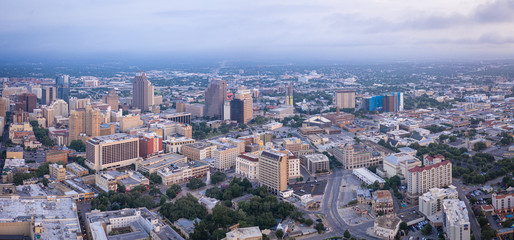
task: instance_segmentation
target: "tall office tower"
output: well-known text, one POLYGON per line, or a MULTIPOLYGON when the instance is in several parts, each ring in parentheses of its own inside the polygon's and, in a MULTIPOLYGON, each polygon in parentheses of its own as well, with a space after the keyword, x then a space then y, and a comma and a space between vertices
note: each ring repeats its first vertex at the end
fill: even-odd
POLYGON ((89 139, 86 143, 86 160, 85 162, 88 167, 97 171, 107 168, 112 169, 131 165, 136 163, 139 158, 139 141, 138 137, 129 135, 127 134, 119 133, 117 134, 94 137, 89 139))
POLYGON ((118 111, 119 107, 119 99, 116 90, 111 90, 108 95, 107 94, 104 98, 104 102, 110 106, 112 111, 118 111))
POLYGON ((205 108, 204 115, 211 117, 214 117, 220 120, 223 116, 223 111, 224 103, 227 97, 227 84, 225 80, 212 80, 209 85, 205 92, 205 108))
POLYGON ((56 78, 57 98, 62 99, 66 102, 69 103, 70 94, 70 90, 69 75, 62 75, 56 78))
POLYGON ((253 100, 251 99, 235 99, 230 102, 230 119, 239 122, 237 123, 242 123, 246 124, 247 123, 253 118, 253 100))
POLYGON ((286 190, 287 188, 289 178, 288 165, 288 155, 277 151, 271 150, 264 150, 259 158, 259 184, 268 188, 269 191, 273 193, 278 195, 282 191, 286 190))
POLYGON ((86 135, 90 137, 95 137, 100 135, 100 110, 95 108, 96 109, 87 109, 85 119, 86 119, 85 123, 85 127, 86 135))
POLYGON ((36 107, 37 102, 37 98, 35 94, 29 93, 24 93, 20 95, 18 95, 18 97, 15 109, 16 111, 21 110, 27 112, 32 113, 33 111, 36 107))
POLYGON ((68 140, 69 144, 74 140, 79 140, 80 138, 79 139, 80 134, 85 132, 85 121, 84 123, 85 110, 77 110, 75 111, 71 111, 69 118, 69 135, 68 140))
POLYGON ((236 121, 239 123, 247 123, 253 119, 253 100, 252 95, 250 90, 239 90, 236 95, 236 99, 232 100, 230 104, 230 109, 231 119, 236 121))
POLYGON ((136 74, 133 83, 133 99, 132 106, 135 108, 141 109, 142 112, 150 110, 154 103, 154 87, 147 78, 145 72, 140 72, 136 74))
POLYGON ((289 84, 286 89, 286 105, 294 106, 293 105, 293 85, 291 84, 289 84))
POLYGON ((336 90, 335 94, 336 96, 336 105, 337 107, 342 109, 347 108, 355 108, 355 90, 351 90, 345 89, 347 90, 336 90))
MULTIPOLYGON (((9 105, 8 99, 6 98, 1 97, 0 100, 0 117, 3 117, 5 121, 6 115, 6 113, 8 109, 9 105)), ((3 127, 2 125, 1 127, 3 127)))
POLYGON ((44 105, 48 105, 56 99, 56 87, 50 86, 46 86, 42 88, 42 92, 41 103, 44 105))

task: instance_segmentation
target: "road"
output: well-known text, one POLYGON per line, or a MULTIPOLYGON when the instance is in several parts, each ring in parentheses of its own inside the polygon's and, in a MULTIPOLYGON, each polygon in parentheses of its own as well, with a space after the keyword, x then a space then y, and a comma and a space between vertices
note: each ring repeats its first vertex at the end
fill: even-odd
POLYGON ((368 222, 355 226, 350 226, 345 223, 338 211, 338 207, 344 205, 344 203, 350 201, 352 197, 351 190, 341 191, 342 186, 346 184, 347 180, 352 175, 348 174, 345 174, 343 170, 335 169, 328 179, 327 185, 320 212, 324 217, 325 222, 330 231, 321 235, 316 235, 305 238, 306 239, 323 239, 331 237, 342 237, 345 231, 349 230, 352 236, 361 239, 378 239, 366 234, 368 228, 373 226, 373 222, 368 222))
POLYGON ((473 212, 469 201, 466 197, 466 193, 463 189, 464 185, 461 181, 457 179, 453 179, 452 184, 457 187, 458 194, 460 199, 465 202, 466 207, 468 210, 468 214, 472 230, 476 240, 480 240, 481 233, 481 229, 476 217, 475 218, 474 212, 473 212))

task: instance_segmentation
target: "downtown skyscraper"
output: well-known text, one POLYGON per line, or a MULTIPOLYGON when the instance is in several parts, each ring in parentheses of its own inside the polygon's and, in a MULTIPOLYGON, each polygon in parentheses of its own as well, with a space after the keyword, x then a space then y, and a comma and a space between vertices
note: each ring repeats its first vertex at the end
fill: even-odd
POLYGON ((152 106, 154 105, 154 87, 147 78, 144 72, 140 72, 136 74, 133 83, 133 99, 132 106, 135 108, 141 109, 142 112, 146 111, 150 111, 152 106))
MULTIPOLYGON (((70 86, 69 79, 69 75, 62 75, 56 78, 57 98, 60 99, 64 100, 65 102, 69 104, 70 92, 70 86)), ((48 104, 50 103, 45 103, 48 104)))
POLYGON ((223 117, 224 102, 226 101, 227 95, 227 84, 225 80, 212 80, 209 85, 205 92, 205 108, 204 112, 205 116, 213 117, 219 119, 223 117))

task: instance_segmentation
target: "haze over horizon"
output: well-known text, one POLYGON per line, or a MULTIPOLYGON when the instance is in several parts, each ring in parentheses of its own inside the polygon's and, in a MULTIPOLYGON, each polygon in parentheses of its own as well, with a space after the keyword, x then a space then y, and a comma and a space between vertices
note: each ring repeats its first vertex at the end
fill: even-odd
POLYGON ((339 60, 387 59, 391 60, 412 59, 501 59, 514 57, 514 31, 508 31, 514 28, 514 2, 509 0, 407 1, 396 0, 324 1, 230 1, 150 1, 87 1, 81 2, 24 0, 24 1, 0 1, 0 8, 4 10, 0 22, 0 60, 19 59, 29 59, 37 57, 68 58, 87 56, 130 56, 192 58, 196 57, 246 59, 313 59, 339 60))

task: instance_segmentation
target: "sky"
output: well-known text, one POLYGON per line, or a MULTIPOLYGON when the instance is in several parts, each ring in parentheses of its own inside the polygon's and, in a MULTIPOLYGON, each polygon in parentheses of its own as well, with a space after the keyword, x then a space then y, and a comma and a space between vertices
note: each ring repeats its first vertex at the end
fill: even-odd
POLYGON ((235 0, 201 0, 179 1, 169 0, 137 1, 133 0, 91 1, 20 0, 12 1, 0 1, 0 59, 5 60, 14 57, 108 55, 173 56, 179 57, 204 56, 244 59, 260 58, 279 59, 405 59, 494 59, 513 58, 514 52, 514 0, 504 0, 315 0, 261 0, 257 1, 235 0))

